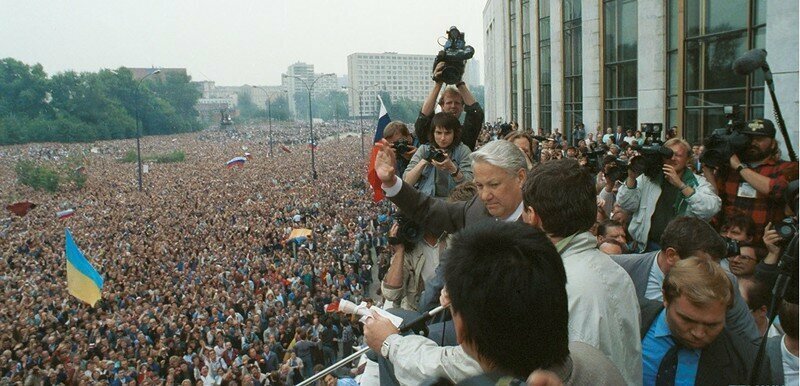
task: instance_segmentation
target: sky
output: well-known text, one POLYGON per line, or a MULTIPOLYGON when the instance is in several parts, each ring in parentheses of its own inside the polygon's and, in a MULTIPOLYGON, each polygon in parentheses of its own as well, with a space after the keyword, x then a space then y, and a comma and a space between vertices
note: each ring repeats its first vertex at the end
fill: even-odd
POLYGON ((82 0, 60 1, 26 0, 22 1, 3 1, 3 11, 0 15, 0 58, 10 57, 29 64, 41 63, 49 75, 69 70, 94 72, 102 68, 135 67, 184 67, 194 80, 212 80, 218 85, 279 85, 281 74, 294 62, 314 63, 316 73, 334 72, 339 76, 347 73, 347 55, 359 52, 377 53, 436 54, 441 48, 438 42, 452 24, 465 33, 466 43, 475 47, 475 58, 483 62, 482 13, 486 0, 294 0, 228 1, 82 0))

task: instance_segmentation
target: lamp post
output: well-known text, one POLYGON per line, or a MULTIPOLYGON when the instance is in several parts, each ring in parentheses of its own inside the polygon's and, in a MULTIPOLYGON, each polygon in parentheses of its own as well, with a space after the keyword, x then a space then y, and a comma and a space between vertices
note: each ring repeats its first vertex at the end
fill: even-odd
MULTIPOLYGON (((268 115, 269 129, 269 156, 272 157, 273 153, 273 137, 272 133, 271 112, 271 99, 275 94, 271 94, 265 89, 261 87, 253 85, 252 87, 260 90, 264 92, 266 96, 266 102, 268 115)), ((284 90, 282 92, 286 93, 288 91, 284 90)))
POLYGON ((144 80, 149 77, 158 74, 162 71, 157 69, 140 79, 137 85, 136 92, 137 97, 136 106, 136 130, 137 134, 136 141, 137 152, 138 174, 138 189, 141 193, 142 189, 142 166, 140 144, 140 139, 141 135, 140 128, 140 107, 141 97, 140 88, 144 80))
POLYGON ((360 132, 361 148, 361 152, 362 158, 365 156, 364 135, 363 117, 362 104, 362 97, 364 92, 370 89, 379 85, 380 84, 376 82, 361 89, 357 88, 352 89, 358 93, 358 98, 359 108, 358 108, 360 120, 360 132))
POLYGON ((329 73, 325 73, 327 74, 322 74, 314 78, 310 85, 302 78, 296 75, 290 76, 283 73, 283 77, 291 77, 301 81, 307 90, 308 92, 309 123, 310 131, 311 162, 312 179, 317 180, 317 173, 315 167, 315 139, 313 129, 312 106, 312 94, 313 88, 317 81, 322 78, 326 76, 335 76, 335 74, 329 73))

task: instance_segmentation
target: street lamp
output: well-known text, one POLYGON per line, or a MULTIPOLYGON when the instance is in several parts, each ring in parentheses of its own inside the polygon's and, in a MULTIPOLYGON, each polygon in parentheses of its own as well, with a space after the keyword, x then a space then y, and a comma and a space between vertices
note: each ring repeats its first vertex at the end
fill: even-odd
MULTIPOLYGON (((260 90, 264 92, 266 96, 266 100, 268 116, 269 126, 269 156, 272 157, 273 153, 273 137, 272 133, 271 114, 271 99, 275 94, 271 94, 265 89, 261 87, 253 85, 252 87, 260 90)), ((282 92, 286 93, 288 91, 284 90, 282 92)))
POLYGON ((361 152, 362 158, 365 156, 364 135, 363 117, 362 104, 362 97, 364 92, 370 89, 379 85, 380 84, 376 82, 361 89, 357 88, 351 88, 358 93, 358 98, 359 108, 358 108, 360 120, 360 132, 361 148, 361 152))
POLYGON ((140 109, 141 97, 140 88, 144 80, 149 77, 157 74, 161 73, 161 70, 157 69, 141 78, 137 84, 136 93, 137 97, 136 106, 136 130, 137 134, 136 141, 137 151, 138 173, 138 189, 141 193, 142 189, 142 166, 140 144, 140 139, 141 135, 140 128, 140 109))
POLYGON ((313 88, 317 81, 322 78, 328 76, 336 76, 332 73, 325 73, 327 74, 322 74, 314 78, 310 85, 302 78, 296 75, 291 76, 284 74, 281 75, 284 77, 291 77, 301 81, 307 90, 308 92, 309 119, 310 131, 311 163, 312 179, 317 180, 317 173, 315 167, 315 140, 313 130, 312 105, 312 94, 313 88))

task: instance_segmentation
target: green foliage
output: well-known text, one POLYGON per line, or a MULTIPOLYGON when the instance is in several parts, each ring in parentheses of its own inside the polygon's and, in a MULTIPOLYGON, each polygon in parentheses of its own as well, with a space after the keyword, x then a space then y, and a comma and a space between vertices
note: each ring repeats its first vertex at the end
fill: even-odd
MULTIPOLYGON (((143 155, 142 157, 143 161, 149 161, 159 163, 170 163, 183 162, 185 159, 185 152, 181 150, 178 150, 170 152, 152 155, 143 155)), ((136 149, 129 149, 119 161, 123 163, 134 163, 138 161, 136 149)))
POLYGON ((391 94, 383 90, 380 94, 389 115, 392 120, 399 120, 411 125, 412 127, 418 116, 423 102, 412 101, 406 98, 402 98, 393 102, 391 94))
POLYGON ((141 117, 142 134, 168 134, 198 130, 202 128, 197 119, 197 113, 194 107, 200 95, 188 76, 169 72, 160 77, 150 77, 142 83, 134 79, 131 71, 125 68, 115 70, 103 69, 96 73, 67 71, 48 77, 40 64, 30 66, 12 58, 0 59, 0 145, 50 141, 63 142, 89 142, 97 140, 131 138, 136 136, 136 116, 141 117))
POLYGON ((55 170, 42 166, 37 166, 33 161, 21 160, 16 164, 15 169, 18 182, 24 185, 32 187, 35 190, 45 190, 49 192, 55 192, 58 190, 60 177, 55 170))
POLYGON ((170 163, 183 162, 185 159, 185 153, 179 150, 168 153, 158 154, 149 158, 153 160, 157 163, 170 163))

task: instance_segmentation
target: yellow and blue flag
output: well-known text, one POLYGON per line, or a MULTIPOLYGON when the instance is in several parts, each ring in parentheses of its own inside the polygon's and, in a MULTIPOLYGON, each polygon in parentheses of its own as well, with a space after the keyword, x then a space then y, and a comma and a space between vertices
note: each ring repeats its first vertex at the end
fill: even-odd
POLYGON ((101 297, 101 292, 103 285, 103 279, 87 260, 74 241, 68 228, 66 231, 66 240, 67 274, 68 292, 80 300, 94 307, 94 306, 101 297))

